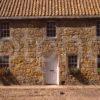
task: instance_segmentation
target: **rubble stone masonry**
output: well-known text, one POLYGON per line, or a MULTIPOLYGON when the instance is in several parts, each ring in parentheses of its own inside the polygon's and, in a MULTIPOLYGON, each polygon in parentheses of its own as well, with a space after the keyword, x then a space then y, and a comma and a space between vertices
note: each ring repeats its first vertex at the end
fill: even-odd
POLYGON ((55 52, 57 53, 59 57, 60 77, 60 84, 69 84, 69 85, 73 84, 75 85, 84 83, 89 84, 99 84, 100 82, 99 76, 97 72, 97 55, 100 54, 100 41, 96 36, 96 20, 66 20, 62 19, 64 20, 55 20, 56 24, 56 29, 57 37, 53 38, 46 37, 46 22, 49 20, 11 20, 9 21, 10 27, 10 37, 6 39, 1 39, 0 42, 0 55, 4 55, 5 54, 9 55, 10 59, 10 64, 9 68, 10 72, 14 78, 18 81, 18 84, 23 85, 44 85, 45 83, 44 78, 45 80, 44 69, 45 69, 44 62, 44 57, 47 56, 52 55, 54 51, 55 52), (78 62, 80 73, 80 74, 75 75, 77 76, 70 75, 68 65, 68 55, 70 55, 71 54, 76 54, 78 57, 78 62))

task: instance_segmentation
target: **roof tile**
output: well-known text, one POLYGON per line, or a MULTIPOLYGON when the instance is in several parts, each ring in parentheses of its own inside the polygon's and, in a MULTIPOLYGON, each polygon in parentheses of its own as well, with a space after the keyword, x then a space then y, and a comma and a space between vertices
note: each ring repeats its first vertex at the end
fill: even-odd
POLYGON ((64 17, 73 16, 100 16, 100 0, 1 0, 0 3, 0 17, 28 17, 26 16, 31 17, 44 17, 48 16, 46 17, 52 17, 50 16, 55 17, 60 16, 64 17))

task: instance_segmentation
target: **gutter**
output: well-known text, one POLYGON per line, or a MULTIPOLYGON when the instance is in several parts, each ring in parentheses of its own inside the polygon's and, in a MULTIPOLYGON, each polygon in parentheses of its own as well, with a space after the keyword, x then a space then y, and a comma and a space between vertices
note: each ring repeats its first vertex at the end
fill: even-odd
POLYGON ((68 19, 74 19, 87 18, 100 18, 100 15, 96 15, 94 16, 26 16, 28 17, 24 16, 22 16, 18 17, 20 16, 10 17, 0 17, 0 20, 13 19, 20 19, 18 20, 23 19, 63 19, 61 18, 68 19))

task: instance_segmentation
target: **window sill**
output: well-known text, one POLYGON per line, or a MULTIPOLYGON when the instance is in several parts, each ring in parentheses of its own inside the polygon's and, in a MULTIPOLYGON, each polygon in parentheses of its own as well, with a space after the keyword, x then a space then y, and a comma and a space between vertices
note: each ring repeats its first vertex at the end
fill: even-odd
POLYGON ((46 37, 47 40, 56 40, 58 38, 56 37, 46 37))
POLYGON ((2 37, 4 38, 0 38, 0 41, 10 40, 12 38, 8 37, 2 37))

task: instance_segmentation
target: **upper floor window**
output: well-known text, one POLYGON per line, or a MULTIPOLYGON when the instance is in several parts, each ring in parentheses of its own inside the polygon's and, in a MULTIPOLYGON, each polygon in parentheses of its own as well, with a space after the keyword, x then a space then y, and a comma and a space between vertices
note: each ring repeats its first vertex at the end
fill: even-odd
POLYGON ((0 38, 9 37, 10 35, 9 23, 0 23, 0 38))
POLYGON ((47 36, 50 37, 55 37, 56 35, 56 27, 55 22, 48 22, 47 25, 47 36))
POLYGON ((97 26, 97 36, 100 36, 100 23, 98 23, 97 26))
POLYGON ((69 55, 68 58, 68 64, 69 68, 77 68, 77 55, 69 55))
POLYGON ((9 56, 0 56, 0 67, 9 67, 9 56))

